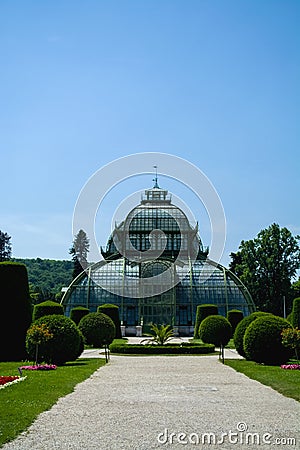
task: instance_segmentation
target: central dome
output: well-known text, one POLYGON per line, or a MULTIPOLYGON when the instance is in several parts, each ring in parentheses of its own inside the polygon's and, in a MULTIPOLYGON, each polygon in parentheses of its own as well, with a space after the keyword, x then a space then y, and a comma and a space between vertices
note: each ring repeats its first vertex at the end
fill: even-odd
POLYGON ((138 261, 156 258, 167 259, 172 259, 177 258, 180 253, 180 259, 187 260, 190 258, 195 259, 199 257, 206 258, 208 251, 203 250, 202 243, 198 234, 198 224, 193 228, 184 212, 178 207, 171 203, 171 197, 166 190, 155 187, 146 191, 142 198, 141 203, 130 211, 125 220, 116 226, 108 241, 105 251, 101 249, 103 257, 107 260, 118 258, 123 255, 130 260, 138 261))

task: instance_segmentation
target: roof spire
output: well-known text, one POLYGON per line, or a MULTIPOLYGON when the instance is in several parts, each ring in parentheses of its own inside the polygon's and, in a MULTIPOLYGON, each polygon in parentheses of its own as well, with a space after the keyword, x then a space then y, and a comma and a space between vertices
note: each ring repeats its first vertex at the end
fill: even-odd
POLYGON ((157 169, 157 165, 152 166, 154 167, 155 171, 155 178, 151 181, 154 181, 154 185, 153 188, 157 188, 160 189, 159 185, 158 184, 158 176, 157 169))

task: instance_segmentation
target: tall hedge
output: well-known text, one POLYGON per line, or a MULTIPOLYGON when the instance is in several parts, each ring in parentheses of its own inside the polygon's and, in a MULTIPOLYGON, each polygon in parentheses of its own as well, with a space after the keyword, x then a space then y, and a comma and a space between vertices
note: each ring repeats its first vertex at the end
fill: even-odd
POLYGON ((97 311, 101 313, 105 314, 111 318, 114 323, 116 329, 116 333, 115 338, 117 339, 121 339, 122 337, 121 331, 121 327, 119 315, 119 308, 117 305, 111 304, 105 304, 98 306, 98 307, 97 311))
POLYGON ((88 308, 82 306, 79 306, 72 308, 70 314, 70 319, 71 319, 78 325, 82 317, 83 317, 89 313, 90 312, 88 308))
POLYGON ((194 337, 195 339, 199 339, 199 328, 202 321, 207 317, 211 315, 218 315, 218 309, 217 305, 213 304, 203 304, 197 306, 196 315, 195 325, 194 330, 194 337))
POLYGON ((300 329, 300 297, 293 299, 292 317, 292 324, 295 329, 296 327, 300 329))
POLYGON ((227 318, 229 321, 232 327, 232 332, 234 333, 237 326, 244 316, 242 311, 238 310, 229 310, 227 314, 227 318))
POLYGON ((13 262, 0 262, 0 316, 0 361, 7 361, 20 360, 26 357, 26 348, 25 346, 26 332, 31 323, 32 311, 31 299, 29 293, 27 269, 25 265, 13 262))
POLYGON ((33 321, 34 321, 44 316, 57 314, 62 315, 64 315, 64 310, 62 305, 56 302, 50 300, 46 300, 48 301, 45 301, 35 305, 33 311, 33 321))

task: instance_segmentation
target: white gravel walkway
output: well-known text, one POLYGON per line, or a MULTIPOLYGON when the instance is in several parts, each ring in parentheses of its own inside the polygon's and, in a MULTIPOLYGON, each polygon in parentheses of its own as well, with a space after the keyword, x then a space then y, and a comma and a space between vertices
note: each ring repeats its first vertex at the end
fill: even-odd
POLYGON ((121 449, 146 450, 156 448, 210 449, 215 448, 235 450, 234 449, 300 448, 300 404, 292 399, 288 399, 273 390, 254 381, 228 367, 221 364, 215 356, 113 356, 110 363, 96 371, 91 377, 77 386, 74 392, 61 399, 48 411, 41 414, 29 429, 15 440, 3 446, 3 450, 84 450, 121 449), (287 440, 296 438, 296 442, 287 440))

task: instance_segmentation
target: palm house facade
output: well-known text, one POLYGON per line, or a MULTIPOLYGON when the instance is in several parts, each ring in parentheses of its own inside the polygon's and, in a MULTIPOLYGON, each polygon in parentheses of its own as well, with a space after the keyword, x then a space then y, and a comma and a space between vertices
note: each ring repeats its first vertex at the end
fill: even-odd
POLYGON ((159 187, 156 178, 154 187, 145 191, 141 201, 113 231, 108 240, 106 248, 101 248, 102 260, 90 266, 77 277, 73 281, 63 296, 62 301, 66 315, 70 315, 71 309, 77 306, 87 307, 92 312, 96 311, 99 305, 110 303, 118 305, 121 323, 125 335, 139 335, 143 332, 148 331, 151 324, 171 324, 178 335, 192 335, 194 326, 197 306, 201 304, 214 304, 218 306, 219 313, 225 316, 229 310, 240 309, 246 316, 256 309, 249 293, 241 281, 227 268, 209 259, 208 249, 203 247, 198 231, 198 225, 192 226, 184 212, 172 203, 170 194, 159 187))

